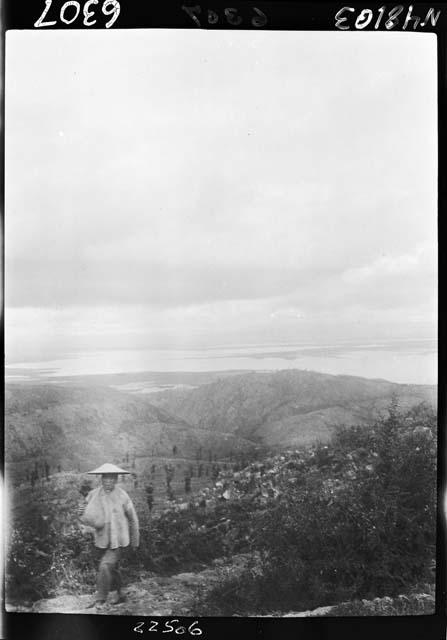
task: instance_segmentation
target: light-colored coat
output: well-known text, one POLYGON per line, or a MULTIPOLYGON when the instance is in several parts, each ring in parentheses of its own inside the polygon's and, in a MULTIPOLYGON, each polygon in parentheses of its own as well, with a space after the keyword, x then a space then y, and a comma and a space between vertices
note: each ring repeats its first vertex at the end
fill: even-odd
POLYGON ((102 549, 108 548, 115 549, 119 547, 126 547, 130 544, 135 547, 139 545, 139 524, 137 515, 131 499, 124 490, 116 486, 111 492, 107 492, 100 486, 91 491, 87 496, 87 503, 84 515, 80 518, 83 523, 94 528, 95 546, 102 549))

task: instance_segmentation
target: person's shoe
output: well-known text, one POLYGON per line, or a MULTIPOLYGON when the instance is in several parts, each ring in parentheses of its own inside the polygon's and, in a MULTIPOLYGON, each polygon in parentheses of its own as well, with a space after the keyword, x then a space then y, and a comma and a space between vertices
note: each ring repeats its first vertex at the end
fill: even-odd
POLYGON ((126 598, 125 598, 124 594, 118 592, 110 597, 110 604, 112 605, 116 605, 125 601, 126 598))

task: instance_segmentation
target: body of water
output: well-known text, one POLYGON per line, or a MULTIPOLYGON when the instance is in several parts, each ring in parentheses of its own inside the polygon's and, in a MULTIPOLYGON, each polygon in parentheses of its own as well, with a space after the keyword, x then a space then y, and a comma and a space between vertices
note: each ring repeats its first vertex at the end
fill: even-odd
POLYGON ((72 353, 58 359, 36 362, 23 362, 6 365, 6 381, 18 382, 38 377, 55 379, 65 376, 150 372, 197 372, 241 370, 272 371, 284 369, 306 369, 325 373, 351 375, 369 378, 382 378, 393 382, 419 384, 437 384, 437 343, 433 340, 394 341, 377 343, 317 345, 283 344, 279 345, 253 345, 229 347, 220 347, 198 350, 157 350, 151 349, 129 350, 107 350, 72 353))

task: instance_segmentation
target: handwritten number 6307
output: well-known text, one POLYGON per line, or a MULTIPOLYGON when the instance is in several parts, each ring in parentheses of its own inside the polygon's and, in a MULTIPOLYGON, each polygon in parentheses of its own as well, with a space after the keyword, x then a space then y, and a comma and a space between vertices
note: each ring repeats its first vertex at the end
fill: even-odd
MULTIPOLYGON (((238 10, 235 8, 225 8, 224 11, 225 18, 228 23, 233 26, 238 26, 242 24, 243 20, 242 16, 238 14, 238 10)), ((183 5, 182 8, 191 18, 198 27, 202 27, 199 17, 202 13, 202 9, 200 5, 192 6, 187 6, 183 5)), ((267 16, 262 11, 255 7, 253 7, 254 14, 251 19, 251 24, 257 28, 265 26, 267 22, 267 16)), ((219 15, 215 10, 209 9, 206 12, 208 24, 218 24, 220 17, 219 15)))
MULTIPOLYGON (((79 20, 82 8, 82 25, 86 27, 90 27, 96 24, 95 11, 96 7, 93 5, 99 5, 99 0, 86 0, 83 6, 78 0, 67 0, 62 6, 59 12, 52 10, 52 4, 53 0, 45 0, 45 7, 41 15, 34 24, 35 28, 51 27, 57 25, 59 19, 63 23, 70 25, 79 20), (52 12, 55 19, 49 20, 48 18, 52 12)), ((116 21, 120 13, 120 2, 117 0, 101 0, 102 4, 102 13, 106 16, 111 16, 111 19, 104 26, 109 29, 116 21)))

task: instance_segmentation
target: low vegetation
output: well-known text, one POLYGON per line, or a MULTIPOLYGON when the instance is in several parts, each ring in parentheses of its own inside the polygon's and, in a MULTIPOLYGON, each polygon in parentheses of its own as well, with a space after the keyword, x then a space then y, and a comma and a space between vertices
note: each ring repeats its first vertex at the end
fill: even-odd
POLYGON ((74 516, 80 497, 77 488, 78 481, 76 476, 69 476, 62 482, 42 485, 22 496, 20 504, 14 504, 10 519, 12 526, 9 537, 6 578, 6 593, 9 601, 28 602, 57 594, 74 592, 94 584, 95 570, 91 560, 91 543, 83 533, 82 527, 74 516))
MULTIPOLYGON (((199 595, 193 613, 205 615, 243 615, 304 610, 347 602, 336 615, 380 615, 371 611, 380 600, 393 607, 394 615, 427 612, 432 601, 410 593, 416 585, 433 583, 432 564, 435 556, 436 484, 436 417, 431 409, 423 404, 403 414, 393 404, 388 416, 369 427, 338 428, 331 442, 280 454, 250 465, 241 472, 228 474, 227 483, 232 498, 222 499, 220 489, 208 506, 178 505, 152 520, 143 516, 141 549, 127 564, 127 578, 131 579, 141 571, 172 572, 198 569, 219 558, 228 560, 221 568, 218 585, 199 595), (246 559, 243 569, 232 570, 230 559, 241 553, 246 559)), ((14 520, 7 573, 8 600, 32 600, 58 594, 85 590, 94 583, 95 568, 91 552, 91 542, 74 517, 79 498, 78 484, 82 481, 75 475, 58 488, 49 483, 27 498, 27 505, 14 520)))
POLYGON ((436 422, 434 414, 425 407, 419 407, 403 415, 398 414, 396 407, 391 407, 388 418, 377 422, 372 428, 339 429, 330 446, 318 446, 303 457, 300 453, 291 455, 287 465, 295 474, 281 476, 279 496, 275 504, 253 518, 252 545, 260 554, 260 561, 244 575, 229 579, 208 595, 204 607, 212 606, 222 614, 261 612, 272 610, 303 610, 350 600, 400 595, 417 583, 433 581, 431 566, 435 556, 436 422))
POLYGON ((432 584, 420 585, 416 587, 417 593, 411 593, 393 598, 387 596, 368 601, 369 600, 357 600, 332 607, 329 612, 323 615, 332 617, 379 616, 426 615, 431 615, 434 613, 435 599, 435 592, 432 584))

